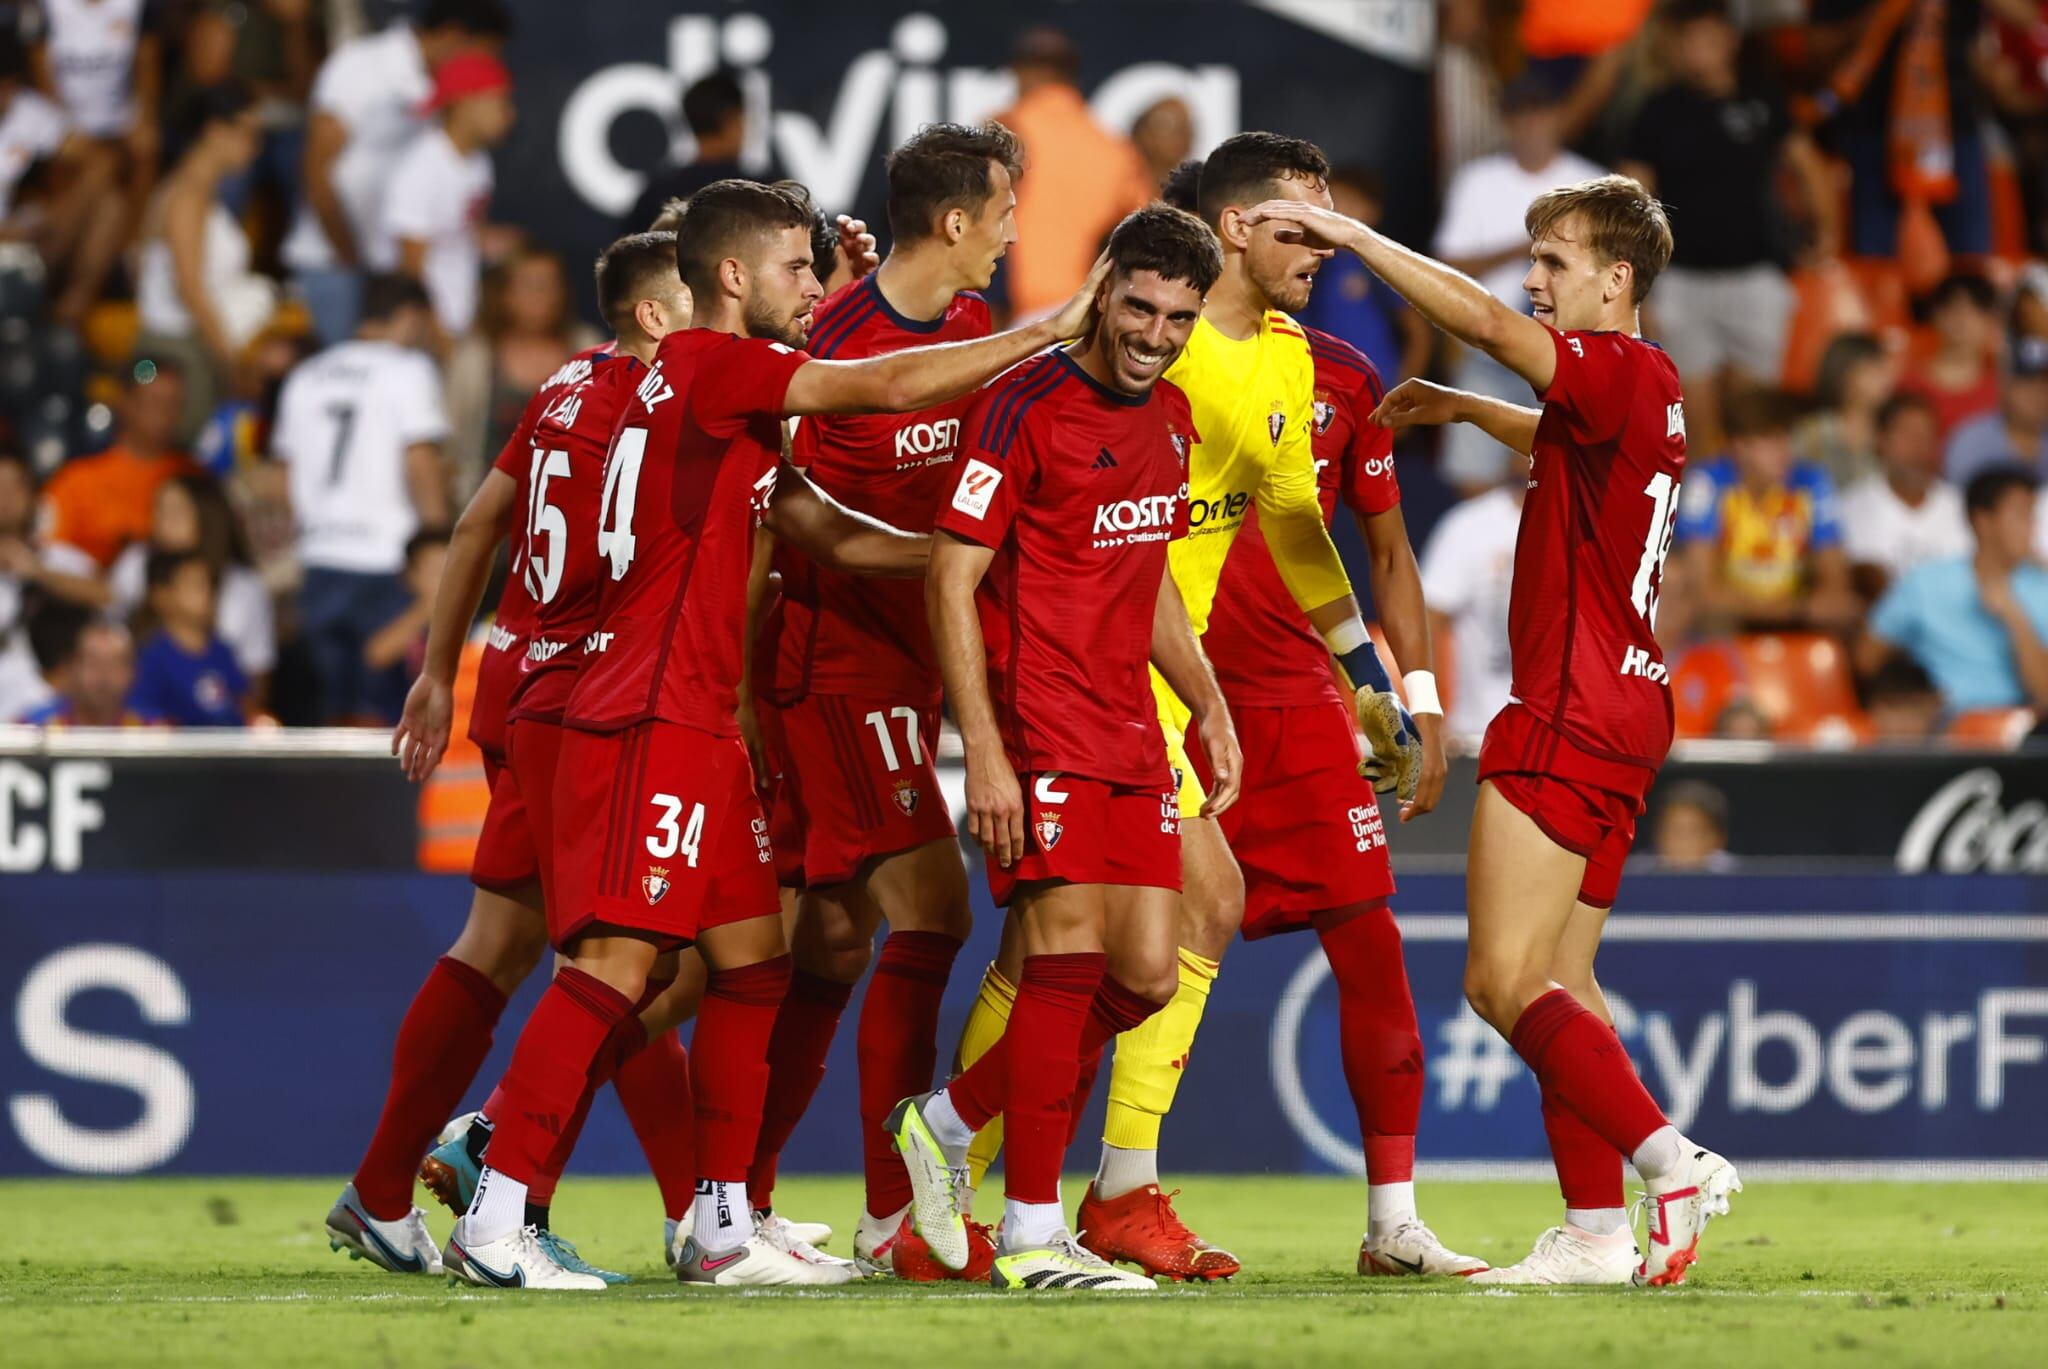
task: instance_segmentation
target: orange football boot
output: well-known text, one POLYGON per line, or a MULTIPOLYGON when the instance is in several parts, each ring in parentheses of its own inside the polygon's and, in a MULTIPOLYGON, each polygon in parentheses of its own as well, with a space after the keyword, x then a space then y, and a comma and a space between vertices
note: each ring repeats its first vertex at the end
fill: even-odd
POLYGON ((1105 1261, 1134 1263, 1151 1276, 1175 1281, 1227 1279, 1241 1271, 1238 1258, 1200 1238, 1178 1217, 1171 1202, 1180 1190, 1163 1193, 1157 1185, 1146 1185, 1113 1199, 1100 1199, 1092 1182, 1077 1212, 1078 1243, 1105 1261))
POLYGON ((908 1282, 966 1281, 988 1283, 997 1251, 992 1228, 970 1218, 965 1219, 970 1257, 965 1268, 959 1271, 950 1270, 936 1260, 928 1244, 916 1231, 912 1222, 907 1217, 890 1247, 891 1270, 898 1279, 908 1282))

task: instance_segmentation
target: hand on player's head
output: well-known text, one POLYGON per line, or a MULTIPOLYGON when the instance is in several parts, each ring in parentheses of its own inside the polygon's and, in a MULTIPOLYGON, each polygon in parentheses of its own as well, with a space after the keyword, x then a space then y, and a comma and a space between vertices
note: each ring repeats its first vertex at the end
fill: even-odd
POLYGON ((880 266, 877 238, 870 232, 864 220, 839 214, 836 219, 839 241, 839 250, 854 278, 865 276, 880 266))
POLYGON ((1316 274, 1356 225, 1331 209, 1329 191, 1322 185, 1289 180, 1278 183, 1283 194, 1236 215, 1243 230, 1244 271, 1272 308, 1293 312, 1307 307, 1316 274), (1287 212, 1273 212, 1277 206, 1287 206, 1287 212))
POLYGON ((1304 242, 1315 248, 1331 250, 1346 246, 1360 225, 1329 207, 1295 199, 1277 198, 1265 201, 1242 212, 1242 221, 1249 228, 1272 222, 1275 226, 1275 235, 1283 241, 1304 242))
POLYGON ((1097 258, 1080 287, 1052 319, 1054 328, 1061 339, 1085 338, 1093 331, 1099 319, 1104 290, 1110 271, 1110 258, 1106 252, 1097 258))

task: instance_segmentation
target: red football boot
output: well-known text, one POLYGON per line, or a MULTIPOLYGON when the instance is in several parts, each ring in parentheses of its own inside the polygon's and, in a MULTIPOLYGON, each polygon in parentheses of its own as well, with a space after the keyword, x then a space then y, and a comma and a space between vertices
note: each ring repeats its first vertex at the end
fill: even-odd
POLYGON ((996 1252, 993 1229, 970 1218, 965 1219, 969 1250, 967 1266, 959 1271, 950 1270, 936 1260, 924 1239, 916 1232, 912 1223, 906 1219, 891 1245, 889 1251, 892 1271, 897 1278, 909 1282, 966 1281, 987 1283, 990 1277, 996 1252))
POLYGON ((1103 1260, 1136 1264, 1151 1276, 1175 1281, 1227 1279, 1239 1272, 1242 1265, 1233 1255, 1206 1242, 1180 1220, 1170 1201, 1180 1190, 1165 1194, 1155 1185, 1146 1185, 1113 1199, 1101 1199, 1091 1183, 1077 1213, 1078 1242, 1103 1260))

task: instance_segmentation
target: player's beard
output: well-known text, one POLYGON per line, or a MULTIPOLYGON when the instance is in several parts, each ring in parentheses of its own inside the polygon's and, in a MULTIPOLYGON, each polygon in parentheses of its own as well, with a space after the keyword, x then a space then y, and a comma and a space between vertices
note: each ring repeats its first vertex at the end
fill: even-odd
POLYGON ((1302 280, 1294 273, 1278 274, 1272 280, 1261 280, 1257 282, 1273 308, 1289 313, 1298 312, 1306 306, 1312 294, 1312 280, 1302 280))
POLYGON ((795 349, 803 349, 808 339, 807 331, 796 322, 803 316, 801 312, 786 317, 778 315, 763 302, 757 299, 748 302, 743 309, 743 322, 748 336, 773 340, 795 349))

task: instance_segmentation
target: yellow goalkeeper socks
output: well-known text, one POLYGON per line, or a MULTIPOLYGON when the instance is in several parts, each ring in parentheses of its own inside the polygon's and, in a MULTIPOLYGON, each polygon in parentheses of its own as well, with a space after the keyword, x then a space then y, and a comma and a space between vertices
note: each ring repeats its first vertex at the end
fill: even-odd
MULTIPOLYGON (((1007 1026, 1018 989, 992 963, 985 972, 975 1003, 963 1028, 958 1051, 958 1067, 963 1070, 975 1063, 1001 1038, 1007 1026)), ((1003 1119, 998 1115, 977 1134, 968 1151, 969 1187, 977 1190, 1001 1148, 1003 1137, 1003 1119)))
POLYGON ((1170 1110, 1220 964, 1183 947, 1179 950, 1178 988, 1173 998, 1141 1026, 1117 1038, 1103 1136, 1105 1145, 1123 1150, 1157 1151, 1163 1117, 1170 1110))

